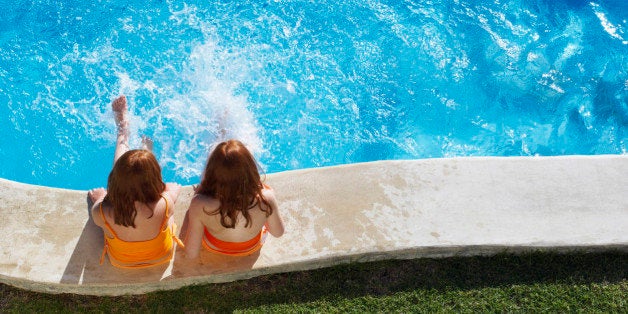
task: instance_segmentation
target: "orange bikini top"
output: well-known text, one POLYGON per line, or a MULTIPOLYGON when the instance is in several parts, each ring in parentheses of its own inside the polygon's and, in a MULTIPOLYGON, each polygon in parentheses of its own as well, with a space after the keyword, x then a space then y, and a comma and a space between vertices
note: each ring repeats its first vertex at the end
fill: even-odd
POLYGON ((158 265, 170 261, 174 253, 173 246, 173 240, 182 245, 181 241, 175 235, 175 225, 171 229, 168 225, 168 202, 166 198, 162 196, 166 203, 166 207, 163 220, 160 228, 160 232, 152 239, 144 241, 126 241, 119 239, 117 235, 106 220, 102 210, 102 202, 100 205, 100 214, 105 226, 113 236, 111 239, 105 233, 104 238, 104 246, 100 261, 102 265, 106 252, 109 256, 109 260, 113 266, 124 268, 140 268, 158 265))
MULTIPOLYGON (((203 247, 208 251, 225 255, 238 256, 244 256, 252 254, 261 248, 264 243, 267 232, 267 225, 265 224, 258 235, 247 241, 241 242, 229 242, 218 239, 214 236, 204 227, 203 247)), ((269 185, 264 184, 264 188, 272 189, 269 185)))
POLYGON ((242 256, 249 255, 260 249, 264 242, 266 232, 266 227, 264 226, 258 235, 247 241, 243 242, 229 242, 221 240, 215 237, 204 227, 204 233, 203 244, 204 248, 211 252, 227 255, 238 256, 242 256))

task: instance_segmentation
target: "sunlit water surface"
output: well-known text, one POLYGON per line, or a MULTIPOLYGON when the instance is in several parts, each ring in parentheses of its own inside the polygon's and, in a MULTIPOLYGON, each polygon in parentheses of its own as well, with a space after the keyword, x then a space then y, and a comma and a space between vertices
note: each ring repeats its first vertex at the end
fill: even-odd
POLYGON ((132 145, 139 145, 141 135, 152 136, 165 179, 183 184, 197 183, 209 150, 217 135, 218 117, 224 114, 229 136, 243 140, 253 150, 266 173, 295 169, 389 159, 412 159, 459 156, 517 156, 583 154, 626 154, 628 131, 628 1, 372 1, 67 1, 0 1, 0 163, 0 177, 21 182, 77 189, 104 186, 113 160, 114 130, 110 101, 120 93, 128 96, 132 123, 132 145))

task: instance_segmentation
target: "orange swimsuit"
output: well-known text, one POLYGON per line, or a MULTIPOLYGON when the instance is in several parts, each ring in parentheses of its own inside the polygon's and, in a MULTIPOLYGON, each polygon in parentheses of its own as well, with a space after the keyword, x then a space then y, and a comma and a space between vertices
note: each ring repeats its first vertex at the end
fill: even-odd
POLYGON ((260 249, 263 245, 266 233, 267 232, 265 227, 263 227, 259 234, 250 240, 243 242, 229 242, 220 240, 215 237, 204 227, 203 247, 208 250, 208 251, 225 255, 238 256, 244 256, 249 255, 260 249))
POLYGON ((161 226, 160 231, 155 238, 144 241, 125 241, 118 238, 118 237, 105 218, 102 209, 102 202, 100 205, 100 214, 106 228, 113 234, 113 238, 109 238, 105 233, 104 238, 105 243, 100 261, 102 265, 106 252, 109 256, 109 259, 112 265, 121 268, 140 268, 158 265, 164 263, 169 262, 173 256, 174 251, 173 246, 173 240, 182 246, 181 242, 174 233, 175 225, 171 228, 167 226, 168 220, 168 201, 162 196, 166 202, 166 208, 161 226))

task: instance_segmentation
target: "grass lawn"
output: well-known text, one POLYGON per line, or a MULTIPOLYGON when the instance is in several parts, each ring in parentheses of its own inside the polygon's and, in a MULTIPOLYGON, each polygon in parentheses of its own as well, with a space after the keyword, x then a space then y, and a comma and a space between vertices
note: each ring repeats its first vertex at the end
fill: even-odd
POLYGON ((288 312, 343 312, 428 312, 561 312, 628 313, 628 254, 619 252, 591 253, 580 252, 565 254, 536 252, 522 255, 502 254, 490 257, 463 257, 358 263, 310 271, 268 275, 237 282, 186 287, 175 291, 165 291, 136 296, 98 297, 67 294, 56 295, 31 292, 0 284, 0 312, 197 312, 288 312))

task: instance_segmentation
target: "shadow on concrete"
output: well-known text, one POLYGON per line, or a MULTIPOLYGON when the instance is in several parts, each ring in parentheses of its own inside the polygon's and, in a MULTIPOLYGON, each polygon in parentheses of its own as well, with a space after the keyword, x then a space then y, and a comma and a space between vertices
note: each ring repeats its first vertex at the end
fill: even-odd
POLYGON ((60 283, 73 284, 95 282, 95 278, 100 277, 97 273, 100 271, 97 267, 101 266, 99 262, 102 251, 104 245, 103 232, 101 228, 94 224, 90 210, 92 203, 87 196, 87 210, 88 219, 84 226, 81 234, 75 248, 62 276, 60 283))
POLYGON ((101 277, 97 274, 101 271, 99 262, 104 243, 102 230, 94 224, 90 217, 89 221, 85 225, 68 263, 63 273, 60 283, 73 284, 95 282, 95 278, 101 277))
POLYGON ((187 260, 183 255, 182 250, 175 254, 171 275, 165 278, 166 280, 170 279, 190 277, 209 277, 213 275, 220 275, 225 274, 234 275, 251 270, 257 261, 260 255, 260 249, 251 255, 238 257, 223 255, 201 250, 199 258, 192 260, 187 260))
MULTIPOLYGON (((256 251, 250 255, 237 257, 213 253, 201 248, 198 259, 190 260, 186 259, 182 249, 178 249, 175 255, 171 275, 164 279, 170 279, 202 276, 207 277, 212 275, 231 274, 237 274, 252 269, 259 258, 261 250, 256 251)), ((181 239, 185 238, 189 221, 188 216, 186 212, 178 234, 181 239)))

